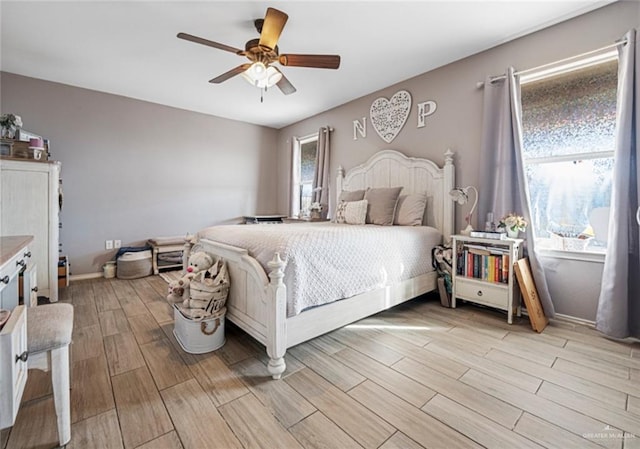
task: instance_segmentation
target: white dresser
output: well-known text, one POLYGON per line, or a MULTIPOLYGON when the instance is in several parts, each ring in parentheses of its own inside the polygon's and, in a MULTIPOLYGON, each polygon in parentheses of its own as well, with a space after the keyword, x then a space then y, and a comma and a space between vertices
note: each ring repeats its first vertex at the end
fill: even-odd
POLYGON ((35 281, 35 266, 30 255, 34 237, 28 236, 14 236, 10 237, 0 237, 0 308, 10 310, 11 314, 8 320, 0 329, 0 429, 12 426, 15 420, 28 375, 27 358, 27 340, 26 309, 24 305, 18 305, 19 283, 19 273, 24 270, 23 291, 26 305, 37 305, 37 285, 30 283, 35 281))
POLYGON ((58 284, 57 280, 59 232, 59 193, 60 163, 19 160, 0 159, 0 236, 23 235, 28 234, 34 236, 34 241, 30 246, 34 264, 38 266, 37 283, 39 290, 38 294, 47 297, 53 302, 58 301, 58 284))

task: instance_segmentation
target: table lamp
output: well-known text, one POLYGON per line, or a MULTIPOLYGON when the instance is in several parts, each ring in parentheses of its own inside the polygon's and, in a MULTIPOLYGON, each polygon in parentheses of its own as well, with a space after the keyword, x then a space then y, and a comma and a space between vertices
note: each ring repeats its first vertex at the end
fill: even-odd
POLYGON ((454 201, 461 205, 466 204, 469 200, 469 191, 473 190, 475 194, 475 200, 467 217, 468 224, 466 228, 459 232, 464 235, 468 235, 474 230, 471 224, 473 214, 477 205, 478 199, 478 193, 476 188, 472 186, 468 186, 461 188, 456 188, 452 189, 449 193, 450 198, 454 201))

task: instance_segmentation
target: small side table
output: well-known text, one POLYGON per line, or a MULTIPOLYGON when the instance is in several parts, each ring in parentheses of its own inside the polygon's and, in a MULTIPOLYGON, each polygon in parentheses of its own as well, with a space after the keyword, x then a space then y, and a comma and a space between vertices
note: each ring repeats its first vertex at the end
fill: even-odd
POLYGON ((452 308, 456 308, 456 300, 460 299, 506 311, 508 324, 512 324, 514 314, 520 317, 521 311, 520 292, 517 285, 513 267, 516 261, 523 257, 523 240, 510 238, 502 240, 473 237, 462 235, 452 235, 452 308))
POLYGON ((286 215, 254 215, 250 216, 243 216, 244 224, 275 224, 282 223, 283 218, 286 218, 286 215))
POLYGON ((152 249, 152 260, 153 274, 155 275, 159 274, 159 268, 183 268, 183 262, 170 264, 158 264, 158 255, 162 253, 176 252, 184 250, 185 241, 185 237, 177 237, 174 239, 169 239, 165 238, 153 239, 147 240, 152 249))

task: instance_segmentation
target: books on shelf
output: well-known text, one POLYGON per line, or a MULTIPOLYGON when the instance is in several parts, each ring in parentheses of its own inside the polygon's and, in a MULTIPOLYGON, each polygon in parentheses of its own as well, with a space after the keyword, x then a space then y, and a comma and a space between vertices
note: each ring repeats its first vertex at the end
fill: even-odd
POLYGON ((465 244, 462 250, 457 253, 456 267, 458 275, 474 278, 491 282, 504 283, 508 283, 510 268, 510 258, 508 248, 502 248, 484 247, 480 245, 465 244))
POLYGON ((507 238, 507 234, 503 232, 491 231, 471 231, 470 233, 470 237, 482 238, 498 240, 504 240, 507 238))

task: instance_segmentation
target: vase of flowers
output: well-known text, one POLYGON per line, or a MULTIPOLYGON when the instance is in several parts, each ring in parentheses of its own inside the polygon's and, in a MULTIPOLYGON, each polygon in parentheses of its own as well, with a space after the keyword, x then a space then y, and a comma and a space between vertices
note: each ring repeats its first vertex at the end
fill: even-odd
POLYGON ((525 231, 528 223, 523 217, 514 213, 509 213, 500 219, 498 226, 498 228, 502 228, 506 230, 507 236, 511 238, 517 238, 519 233, 525 231))
POLYGON ((22 127, 22 122, 21 117, 14 114, 0 114, 0 120, 1 134, 2 138, 6 138, 13 139, 17 130, 22 127))

